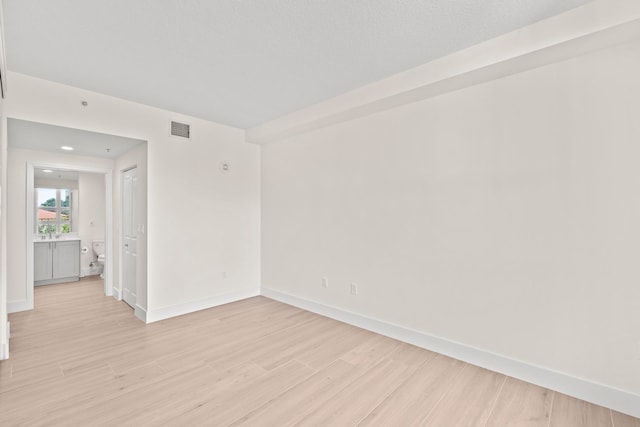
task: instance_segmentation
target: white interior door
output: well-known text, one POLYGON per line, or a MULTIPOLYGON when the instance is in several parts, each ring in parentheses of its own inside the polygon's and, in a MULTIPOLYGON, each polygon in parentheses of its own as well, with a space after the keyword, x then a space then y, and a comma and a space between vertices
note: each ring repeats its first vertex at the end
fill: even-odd
POLYGON ((123 298, 126 303, 135 308, 136 300, 136 265, 137 243, 137 233, 138 227, 136 209, 137 187, 137 169, 136 168, 123 172, 123 225, 122 223, 123 232, 123 298))

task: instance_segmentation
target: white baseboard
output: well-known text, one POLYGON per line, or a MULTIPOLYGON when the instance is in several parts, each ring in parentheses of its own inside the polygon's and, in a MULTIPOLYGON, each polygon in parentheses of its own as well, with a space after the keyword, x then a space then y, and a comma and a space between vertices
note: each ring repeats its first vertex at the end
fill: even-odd
POLYGON ((7 302, 7 311, 8 313, 12 313, 30 310, 34 309, 33 305, 33 301, 23 300, 19 301, 11 301, 7 302))
POLYGON ((4 343, 0 343, 0 360, 5 360, 9 358, 9 350, 10 328, 10 322, 7 322, 6 327, 6 337, 7 341, 4 343))
POLYGON ((257 289, 254 290, 240 291, 213 297, 202 300, 193 301, 186 303, 170 306, 152 310, 147 310, 146 315, 146 323, 150 323, 169 318, 182 315, 201 310, 206 309, 260 295, 260 291, 257 289))
POLYGON ((145 323, 147 323, 147 314, 146 310, 142 307, 136 304, 135 311, 135 316, 141 320, 145 323))
POLYGON ((635 394, 545 368, 530 364, 442 338, 404 327, 298 297, 262 286, 261 292, 263 296, 368 330, 442 354, 465 362, 553 390, 636 417, 640 417, 640 396, 635 394))
POLYGON ((81 269, 81 273, 80 275, 81 277, 92 276, 96 276, 102 274, 104 269, 102 266, 98 266, 100 267, 86 267, 81 269))
POLYGON ((5 360, 9 358, 9 344, 7 343, 0 343, 0 360, 5 360))
POLYGON ((122 299, 122 293, 121 289, 115 288, 112 289, 112 294, 113 298, 119 301, 123 300, 122 299))

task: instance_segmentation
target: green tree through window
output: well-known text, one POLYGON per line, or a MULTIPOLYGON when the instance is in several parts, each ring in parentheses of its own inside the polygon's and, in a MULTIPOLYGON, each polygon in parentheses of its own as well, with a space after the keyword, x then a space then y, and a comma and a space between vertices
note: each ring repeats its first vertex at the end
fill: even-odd
POLYGON ((71 215, 72 197, 72 191, 67 189, 36 188, 35 194, 37 207, 35 220, 36 224, 36 229, 38 234, 63 234, 71 232, 72 219, 71 215))

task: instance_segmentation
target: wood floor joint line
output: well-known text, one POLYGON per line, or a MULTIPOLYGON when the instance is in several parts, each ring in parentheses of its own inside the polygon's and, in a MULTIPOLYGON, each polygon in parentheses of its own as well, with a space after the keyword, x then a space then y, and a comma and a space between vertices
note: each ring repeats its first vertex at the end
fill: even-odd
POLYGON ((505 384, 507 380, 507 376, 504 376, 503 380, 499 388, 493 401, 487 417, 487 418, 484 423, 484 427, 486 427, 487 424, 490 419, 496 405, 500 397, 505 384))
POLYGON ((556 393, 555 391, 551 391, 552 395, 550 408, 549 411, 549 417, 547 425, 547 427, 550 427, 551 425, 551 421, 553 414, 554 405, 556 393))

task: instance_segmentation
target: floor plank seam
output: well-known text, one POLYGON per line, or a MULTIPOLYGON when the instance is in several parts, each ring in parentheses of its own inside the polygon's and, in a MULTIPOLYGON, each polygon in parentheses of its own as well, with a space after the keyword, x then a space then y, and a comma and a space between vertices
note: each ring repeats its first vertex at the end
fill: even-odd
POLYGON ((507 380, 507 376, 505 375, 501 384, 492 403, 491 407, 488 414, 483 426, 486 427, 489 421, 497 403, 501 396, 502 391, 507 380))
MULTIPOLYGON (((297 358, 292 358, 291 360, 295 361, 308 368, 314 371, 314 374, 316 374, 320 371, 316 368, 315 368, 307 363, 297 358)), ((271 369, 275 369, 278 367, 274 367, 271 369)))
MULTIPOLYGON (((361 417, 357 423, 358 426, 374 412, 381 405, 394 393, 397 391, 409 381, 411 380, 413 374, 418 371, 419 367, 421 367, 429 361, 424 361, 417 366, 410 366, 402 364, 408 368, 406 369, 411 371, 405 379, 388 392, 385 392, 379 400, 366 414, 361 417)), ((392 359, 386 359, 394 363, 402 363, 396 361, 392 359)))
POLYGON ((556 393, 555 391, 551 391, 552 395, 550 408, 549 411, 549 417, 547 425, 547 427, 551 427, 551 422, 553 414, 554 405, 555 401, 556 393))
POLYGON ((609 410, 609 413, 611 422, 611 426, 614 427, 615 427, 615 421, 613 417, 613 412, 610 408, 609 410))
POLYGON ((424 416, 421 422, 420 421, 420 426, 424 426, 430 417, 438 407, 443 399, 452 387, 454 382, 458 377, 462 375, 469 365, 468 363, 464 362, 464 366, 460 370, 449 382, 448 386, 441 392, 440 396, 437 401, 432 407, 424 416))

